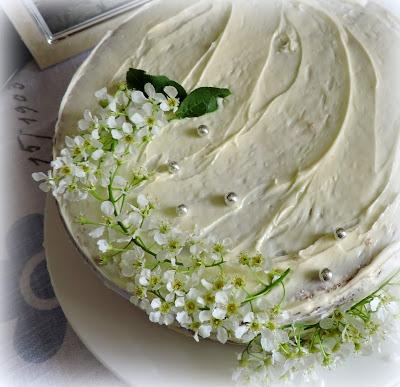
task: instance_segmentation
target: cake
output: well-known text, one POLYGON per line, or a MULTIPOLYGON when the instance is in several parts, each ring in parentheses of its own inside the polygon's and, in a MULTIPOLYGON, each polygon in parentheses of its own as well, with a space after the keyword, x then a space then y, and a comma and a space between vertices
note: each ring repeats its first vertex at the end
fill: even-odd
POLYGON ((400 25, 394 17, 377 4, 362 5, 340 1, 177 1, 151 2, 103 40, 77 72, 63 100, 56 129, 53 168, 48 174, 34 174, 45 190, 52 190, 67 228, 79 249, 106 284, 149 313, 151 321, 188 330, 197 340, 202 337, 248 344, 240 359, 241 376, 288 377, 296 370, 303 371, 310 358, 330 366, 348 350, 357 351, 379 334, 379 318, 393 319, 398 308, 389 290, 391 280, 400 267, 399 151, 400 97, 400 25))

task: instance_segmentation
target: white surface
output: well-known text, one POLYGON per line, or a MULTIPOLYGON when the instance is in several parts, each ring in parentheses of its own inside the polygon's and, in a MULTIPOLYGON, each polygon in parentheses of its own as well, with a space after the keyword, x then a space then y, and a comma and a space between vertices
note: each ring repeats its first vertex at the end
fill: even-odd
MULTIPOLYGON (((45 230, 45 246, 49 270, 56 295, 69 321, 81 339, 99 360, 123 380, 136 387, 191 386, 211 386, 215 387, 232 386, 230 376, 235 364, 235 353, 240 348, 230 345, 223 345, 209 341, 196 342, 189 338, 149 322, 145 314, 105 287, 82 258, 70 240, 60 219, 54 200, 49 198, 46 205, 45 230)), ((384 354, 352 359, 343 367, 324 374, 325 387, 400 387, 400 370, 399 363, 389 359, 389 353, 394 353, 395 347, 388 345, 384 354)))

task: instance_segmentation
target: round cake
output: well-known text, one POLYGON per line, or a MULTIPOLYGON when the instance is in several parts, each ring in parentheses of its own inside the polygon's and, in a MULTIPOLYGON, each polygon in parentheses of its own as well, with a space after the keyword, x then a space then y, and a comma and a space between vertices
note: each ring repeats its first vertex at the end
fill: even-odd
POLYGON ((153 1, 105 38, 76 73, 62 103, 55 136, 53 169, 47 175, 35 174, 45 190, 52 190, 67 228, 81 252, 109 286, 147 311, 152 321, 189 330, 195 338, 204 337, 247 344, 241 358, 241 368, 263 373, 264 378, 287 376, 296 370, 304 370, 308 358, 317 358, 327 366, 349 349, 357 351, 377 334, 380 319, 398 314, 388 288, 400 266, 399 149, 400 109, 400 26, 393 16, 376 4, 363 5, 339 1, 244 1, 153 1))

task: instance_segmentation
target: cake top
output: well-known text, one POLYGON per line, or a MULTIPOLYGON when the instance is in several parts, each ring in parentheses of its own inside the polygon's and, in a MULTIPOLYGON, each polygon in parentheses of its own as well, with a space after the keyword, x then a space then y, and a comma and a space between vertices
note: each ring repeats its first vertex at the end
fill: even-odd
MULTIPOLYGON (((399 165, 398 137, 400 86, 399 24, 377 5, 360 6, 334 1, 269 2, 255 1, 216 1, 156 3, 144 8, 100 47, 75 78, 65 99, 58 126, 55 156, 59 156, 66 137, 69 150, 81 146, 68 136, 77 135, 76 125, 85 105, 90 109, 78 125, 83 134, 92 136, 90 156, 106 180, 96 175, 81 177, 94 188, 84 190, 85 201, 67 201, 63 192, 55 190, 64 219, 80 248, 93 261, 105 264, 97 267, 107 279, 128 293, 147 310, 154 321, 170 324, 174 321, 202 336, 216 335, 220 341, 233 340, 248 342, 275 330, 271 325, 311 324, 332 314, 340 306, 352 306, 377 289, 398 269, 399 236, 399 165), (264 326, 264 334, 249 331, 249 324, 255 321, 264 326), (126 37, 134 30, 136 37, 127 43, 126 37), (150 284, 155 277, 163 284, 150 284), (170 305, 174 312, 161 312, 170 305), (101 88, 108 79, 109 90, 101 88), (91 95, 96 90, 97 102, 91 95), (212 299, 205 301, 209 291, 212 299)), ((284 344, 290 339, 284 328, 275 339, 284 344)), ((63 160, 54 161, 55 177, 63 160)))

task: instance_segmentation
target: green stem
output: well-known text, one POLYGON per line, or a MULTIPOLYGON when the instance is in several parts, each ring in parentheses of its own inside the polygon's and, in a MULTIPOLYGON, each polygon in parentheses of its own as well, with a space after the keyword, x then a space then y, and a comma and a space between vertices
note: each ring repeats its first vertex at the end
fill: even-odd
POLYGON ((400 272, 400 271, 398 271, 387 280, 382 284, 380 285, 378 289, 371 294, 361 300, 350 308, 350 311, 371 301, 378 292, 380 291, 387 285, 391 282, 393 278, 397 276, 400 272))
POLYGON ((242 305, 268 293, 282 282, 290 272, 291 270, 289 267, 285 272, 280 275, 279 278, 272 282, 263 289, 256 293, 246 298, 242 303, 242 305))
POLYGON ((225 262, 223 258, 219 261, 209 265, 205 265, 206 268, 214 267, 219 266, 225 263, 225 262))
POLYGON ((159 291, 151 290, 149 290, 149 293, 151 293, 158 297, 164 301, 165 301, 165 298, 161 295, 159 291))
POLYGON ((127 227, 120 221, 117 222, 117 223, 119 227, 123 230, 123 231, 127 236, 129 233, 129 231, 127 227))
POLYGON ((96 191, 91 190, 87 191, 89 192, 91 196, 92 196, 96 199, 100 201, 102 201, 102 202, 107 200, 107 198, 104 198, 99 195, 96 191))
POLYGON ((145 246, 141 241, 140 238, 134 238, 133 241, 133 243, 139 247, 144 251, 156 258, 157 254, 152 251, 145 246))

